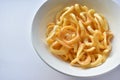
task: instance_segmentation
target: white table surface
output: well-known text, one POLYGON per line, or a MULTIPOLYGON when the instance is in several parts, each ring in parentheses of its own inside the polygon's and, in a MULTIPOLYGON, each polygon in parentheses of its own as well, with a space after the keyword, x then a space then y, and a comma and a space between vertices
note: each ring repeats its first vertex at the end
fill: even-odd
MULTIPOLYGON (((68 76, 55 71, 46 65, 38 56, 34 50, 32 46, 31 40, 31 36, 30 34, 31 30, 31 26, 33 18, 36 12, 40 6, 46 0, 0 0, 0 80, 116 80, 120 79, 120 66, 119 66, 115 69, 103 75, 98 76, 94 77, 86 78, 77 78, 68 76)), ((120 1, 115 0, 113 1, 119 2, 120 2, 120 1)))

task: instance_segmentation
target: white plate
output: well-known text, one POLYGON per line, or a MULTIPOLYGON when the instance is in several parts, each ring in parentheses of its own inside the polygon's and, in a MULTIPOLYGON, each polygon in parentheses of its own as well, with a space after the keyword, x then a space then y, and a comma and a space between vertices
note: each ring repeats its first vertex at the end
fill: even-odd
POLYGON ((41 59, 51 67, 56 70, 65 74, 66 74, 79 77, 85 77, 99 75, 107 72, 113 69, 119 65, 120 63, 120 33, 119 35, 120 27, 120 6, 113 1, 111 0, 48 0, 41 6, 35 16, 34 21, 33 19, 32 32, 32 40, 34 48, 41 59), (110 28, 114 34, 114 38, 112 44, 112 49, 111 54, 108 58, 106 62, 100 66, 94 68, 86 69, 85 70, 77 67, 70 66, 69 63, 63 62, 65 61, 60 60, 51 54, 48 49, 45 43, 45 39, 46 25, 50 22, 52 22, 57 12, 65 7, 75 3, 80 3, 78 4, 89 6, 87 7, 95 9, 98 13, 101 13, 107 18, 110 28))

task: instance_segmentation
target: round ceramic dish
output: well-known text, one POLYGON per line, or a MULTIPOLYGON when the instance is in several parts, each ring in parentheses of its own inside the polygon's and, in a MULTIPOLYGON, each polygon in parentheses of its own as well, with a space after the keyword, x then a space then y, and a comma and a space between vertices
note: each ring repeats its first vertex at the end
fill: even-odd
POLYGON ((56 70, 62 73, 74 76, 81 77, 95 76, 98 75, 105 73, 113 69, 119 65, 120 63, 120 51, 119 47, 120 43, 120 33, 119 35, 120 29, 120 6, 112 0, 77 0, 48 0, 40 7, 35 16, 33 21, 32 28, 32 41, 34 48, 41 59, 51 67, 56 70), (70 64, 63 61, 59 59, 52 55, 48 49, 48 48, 45 41, 45 37, 46 27, 48 23, 52 22, 57 12, 58 12, 65 7, 68 6, 75 4, 75 3, 82 4, 80 5, 85 5, 89 8, 92 8, 96 10, 97 12, 102 14, 107 18, 110 28, 114 34, 114 38, 112 42, 112 50, 110 54, 110 55, 106 61, 106 62, 99 66, 94 68, 86 69, 82 69, 78 67, 74 67, 70 65, 70 64))

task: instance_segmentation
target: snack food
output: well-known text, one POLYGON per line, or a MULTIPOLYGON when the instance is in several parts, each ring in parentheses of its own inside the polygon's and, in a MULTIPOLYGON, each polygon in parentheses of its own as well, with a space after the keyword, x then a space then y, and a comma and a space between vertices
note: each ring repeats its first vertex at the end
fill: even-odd
POLYGON ((75 4, 75 5, 68 7, 65 8, 56 15, 56 18, 55 23, 49 23, 47 27, 46 36, 46 40, 50 50, 53 54, 58 56, 62 59, 69 62, 72 66, 78 66, 83 68, 87 68, 94 67, 100 65, 104 62, 105 62, 108 57, 110 52, 112 48, 111 45, 111 41, 113 37, 113 33, 110 30, 107 22, 104 16, 100 14, 99 14, 93 9, 89 9, 85 6, 82 6, 78 4, 75 4))

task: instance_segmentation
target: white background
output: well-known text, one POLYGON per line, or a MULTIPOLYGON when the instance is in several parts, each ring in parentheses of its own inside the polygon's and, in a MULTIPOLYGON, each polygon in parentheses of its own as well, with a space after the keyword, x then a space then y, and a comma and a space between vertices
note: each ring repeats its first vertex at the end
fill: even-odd
POLYGON ((86 78, 77 78, 68 76, 55 71, 46 65, 38 56, 34 50, 32 46, 31 39, 31 26, 33 18, 36 12, 44 1, 46 0, 0 0, 0 80, 113 80, 117 79, 116 80, 120 79, 120 66, 106 74, 94 77, 86 78))

